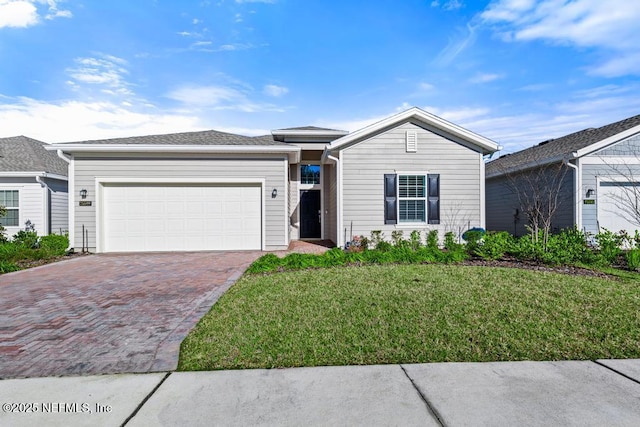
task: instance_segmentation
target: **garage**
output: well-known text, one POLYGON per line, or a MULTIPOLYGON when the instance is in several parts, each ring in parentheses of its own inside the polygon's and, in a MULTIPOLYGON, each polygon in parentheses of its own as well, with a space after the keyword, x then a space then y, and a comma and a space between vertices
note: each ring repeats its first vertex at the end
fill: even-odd
POLYGON ((98 244, 102 252, 179 251, 222 250, 260 250, 262 246, 262 187, 258 184, 229 184, 191 183, 187 184, 113 183, 102 183, 101 188, 102 209, 99 221, 101 242, 98 244))
POLYGON ((625 230, 632 235, 636 229, 640 230, 640 227, 633 223, 633 218, 631 213, 634 209, 629 208, 639 201, 635 199, 640 195, 640 183, 622 182, 624 181, 612 182, 601 181, 599 185, 598 204, 598 226, 614 232, 625 230))

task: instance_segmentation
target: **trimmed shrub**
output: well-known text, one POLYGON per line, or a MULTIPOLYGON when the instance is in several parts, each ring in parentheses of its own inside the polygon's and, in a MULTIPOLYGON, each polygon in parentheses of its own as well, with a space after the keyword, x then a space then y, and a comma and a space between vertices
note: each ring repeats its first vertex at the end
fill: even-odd
POLYGON ((428 232, 427 239, 427 247, 433 250, 438 250, 439 248, 439 243, 438 230, 432 230, 428 232))
POLYGON ((40 250, 47 252, 50 255, 55 256, 64 255, 69 244, 69 240, 67 236, 61 235, 51 234, 51 235, 40 237, 40 250))
POLYGON ((629 270, 633 271, 637 271, 640 267, 640 248, 635 248, 633 249, 632 249, 627 252, 625 257, 627 262, 627 266, 629 270))
POLYGON ((599 261, 603 264, 609 266, 615 263, 622 252, 621 246, 622 242, 622 237, 619 235, 603 228, 603 231, 599 232, 595 237, 599 249, 598 254, 599 261))
POLYGON ((21 245, 25 247, 34 249, 38 247, 39 239, 38 234, 34 231, 30 231, 20 230, 13 236, 12 243, 17 245, 21 245))
POLYGON ((513 243, 513 238, 510 233, 503 231, 501 232, 489 232, 485 234, 475 251, 475 255, 479 256, 486 260, 496 260, 501 258, 512 249, 513 243))
POLYGON ((283 260, 271 252, 262 256, 252 263, 246 271, 251 274, 277 271, 283 264, 283 260))

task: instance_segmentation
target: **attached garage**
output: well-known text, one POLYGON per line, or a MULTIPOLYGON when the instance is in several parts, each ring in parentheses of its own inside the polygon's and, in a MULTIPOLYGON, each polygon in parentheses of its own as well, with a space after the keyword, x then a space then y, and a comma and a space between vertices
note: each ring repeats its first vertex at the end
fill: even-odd
POLYGON ((98 247, 100 252, 193 251, 206 250, 261 250, 263 246, 263 200, 261 183, 159 183, 103 182, 98 184, 98 190, 101 208, 98 214, 98 247))
POLYGON ((615 233, 621 230, 626 230, 630 235, 634 234, 635 230, 640 230, 640 228, 633 220, 632 206, 639 201, 637 196, 640 196, 640 183, 636 183, 621 181, 599 181, 598 197, 598 224, 601 229, 604 228, 615 233))

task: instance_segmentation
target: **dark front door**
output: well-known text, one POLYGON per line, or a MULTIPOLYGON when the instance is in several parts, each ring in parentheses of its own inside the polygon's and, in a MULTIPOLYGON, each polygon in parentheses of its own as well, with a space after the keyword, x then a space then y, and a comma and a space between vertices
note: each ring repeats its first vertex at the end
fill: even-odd
POLYGON ((321 207, 320 190, 303 190, 300 195, 300 238, 321 238, 321 207))

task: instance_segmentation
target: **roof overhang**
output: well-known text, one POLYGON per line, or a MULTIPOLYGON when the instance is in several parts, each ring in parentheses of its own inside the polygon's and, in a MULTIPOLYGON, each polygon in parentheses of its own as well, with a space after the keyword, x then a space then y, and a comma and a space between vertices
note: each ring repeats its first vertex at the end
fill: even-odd
POLYGON ((476 147, 484 154, 491 154, 500 149, 499 145, 493 141, 416 107, 407 110, 379 121, 357 131, 353 132, 333 141, 326 149, 323 159, 331 152, 338 151, 362 140, 380 131, 408 121, 419 123, 438 129, 452 136, 459 138, 476 147))
POLYGON ((26 178, 35 177, 48 178, 60 180, 68 181, 68 177, 62 175, 40 171, 13 171, 15 172, 7 171, 0 172, 0 177, 7 177, 26 178))
MULTIPOLYGON (((485 177, 487 179, 498 177, 509 174, 519 173, 522 172, 539 167, 541 167, 561 162, 565 162, 572 159, 574 157, 560 156, 556 156, 549 158, 543 160, 545 161, 532 161, 518 166, 492 172, 487 173, 485 177)), ((496 159, 496 161, 500 159, 496 159)))
POLYGON ((607 147, 608 146, 639 133, 640 133, 640 125, 639 125, 619 133, 590 145, 579 150, 573 153, 573 157, 577 158, 585 156, 593 153, 607 147))
POLYGON ((52 144, 45 147, 48 151, 60 150, 68 154, 79 153, 177 153, 202 154, 278 154, 287 155, 290 162, 295 163, 299 163, 301 150, 298 146, 246 145, 167 145, 135 144, 73 144, 66 143, 62 144, 52 144))

